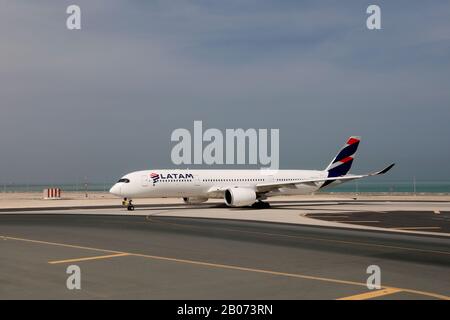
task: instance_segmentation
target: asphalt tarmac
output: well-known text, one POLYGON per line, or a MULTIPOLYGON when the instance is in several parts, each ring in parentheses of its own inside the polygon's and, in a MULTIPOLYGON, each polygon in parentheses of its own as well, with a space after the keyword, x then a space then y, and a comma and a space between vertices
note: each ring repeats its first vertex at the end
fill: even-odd
POLYGON ((73 214, 0 214, 0 299, 260 299, 450 299, 450 239, 446 237, 287 224, 230 220, 150 216, 85 215, 73 214), (81 290, 69 290, 66 285, 69 275, 65 272, 71 264, 80 267, 81 290), (377 265, 381 272, 381 290, 369 290, 366 284, 368 278, 367 267, 377 265))
POLYGON ((395 230, 427 231, 441 233, 450 233, 450 212, 440 211, 404 211, 372 212, 368 211, 364 212, 347 212, 343 211, 336 214, 318 213, 310 213, 305 216, 316 219, 351 224, 380 227, 395 230))

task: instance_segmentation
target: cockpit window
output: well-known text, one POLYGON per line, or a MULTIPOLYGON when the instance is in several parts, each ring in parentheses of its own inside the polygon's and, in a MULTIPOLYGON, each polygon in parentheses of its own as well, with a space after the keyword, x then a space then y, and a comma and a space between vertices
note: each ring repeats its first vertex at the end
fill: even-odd
POLYGON ((129 179, 123 178, 121 179, 120 180, 119 178, 118 183, 128 183, 131 181, 129 179))

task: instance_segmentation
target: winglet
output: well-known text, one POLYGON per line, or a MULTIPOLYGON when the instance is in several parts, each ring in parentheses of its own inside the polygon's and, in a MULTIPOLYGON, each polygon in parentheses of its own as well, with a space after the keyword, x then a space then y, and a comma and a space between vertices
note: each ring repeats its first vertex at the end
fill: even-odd
POLYGON ((396 163, 392 163, 392 164, 388 166, 382 170, 374 173, 370 175, 381 175, 387 173, 395 164, 396 163))

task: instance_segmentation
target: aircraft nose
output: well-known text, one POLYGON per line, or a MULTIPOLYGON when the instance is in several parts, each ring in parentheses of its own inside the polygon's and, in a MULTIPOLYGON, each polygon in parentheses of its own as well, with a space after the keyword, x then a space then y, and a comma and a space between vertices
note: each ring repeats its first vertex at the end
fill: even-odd
POLYGON ((121 186, 117 184, 113 185, 109 191, 112 194, 117 196, 121 196, 121 186))

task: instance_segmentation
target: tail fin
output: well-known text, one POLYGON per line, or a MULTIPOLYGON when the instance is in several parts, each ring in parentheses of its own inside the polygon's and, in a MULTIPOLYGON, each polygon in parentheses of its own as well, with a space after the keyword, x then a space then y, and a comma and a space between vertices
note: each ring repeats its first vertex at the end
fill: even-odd
POLYGON ((328 178, 342 176, 347 174, 349 171, 353 162, 354 156, 356 152, 359 145, 360 137, 356 136, 351 136, 346 143, 325 170, 328 171, 328 178))

